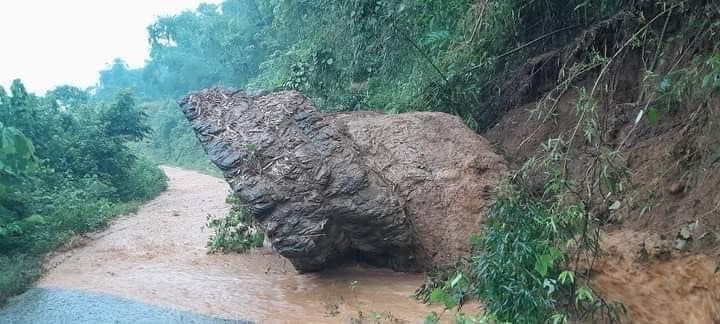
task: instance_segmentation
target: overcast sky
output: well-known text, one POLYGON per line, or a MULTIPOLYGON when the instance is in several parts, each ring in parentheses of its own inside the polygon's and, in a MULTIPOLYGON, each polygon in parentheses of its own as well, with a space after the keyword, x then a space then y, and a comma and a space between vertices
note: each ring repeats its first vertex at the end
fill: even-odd
POLYGON ((84 88, 96 84, 98 72, 116 57, 124 58, 131 67, 141 67, 148 56, 148 46, 146 28, 157 16, 178 13, 185 9, 195 9, 200 2, 220 3, 218 0, 18 0, 3 0, 0 6, 0 84, 7 88, 13 79, 20 78, 30 91, 42 94, 60 84, 70 84, 84 88))

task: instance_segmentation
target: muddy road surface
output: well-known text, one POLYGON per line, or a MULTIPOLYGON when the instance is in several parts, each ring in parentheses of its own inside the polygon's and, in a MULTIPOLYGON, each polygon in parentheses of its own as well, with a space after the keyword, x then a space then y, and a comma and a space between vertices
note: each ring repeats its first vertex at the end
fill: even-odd
POLYGON ((290 263, 269 249, 253 251, 247 254, 207 255, 206 243, 210 234, 205 227, 208 218, 226 215, 229 207, 224 201, 229 187, 221 179, 181 169, 163 167, 170 180, 168 190, 154 200, 141 207, 137 214, 119 218, 106 230, 78 243, 75 248, 56 254, 48 263, 48 272, 38 283, 36 288, 10 302, 9 306, 0 311, 0 318, 11 319, 15 322, 184 322, 249 321, 265 323, 346 323, 362 317, 368 321, 419 323, 429 311, 441 311, 416 302, 411 296, 423 279, 421 274, 405 274, 357 265, 319 274, 297 274, 290 263))

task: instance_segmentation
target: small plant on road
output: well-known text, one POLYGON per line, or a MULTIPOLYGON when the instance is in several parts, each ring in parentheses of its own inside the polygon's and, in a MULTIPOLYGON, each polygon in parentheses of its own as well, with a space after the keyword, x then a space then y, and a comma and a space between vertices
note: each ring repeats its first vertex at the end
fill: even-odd
POLYGON ((243 253, 253 248, 262 247, 264 239, 264 232, 254 223, 250 214, 239 202, 234 196, 228 195, 227 202, 233 206, 227 217, 216 219, 212 219, 209 215, 207 227, 213 229, 214 233, 210 238, 207 245, 210 254, 219 252, 224 253, 234 252, 239 253, 243 253))

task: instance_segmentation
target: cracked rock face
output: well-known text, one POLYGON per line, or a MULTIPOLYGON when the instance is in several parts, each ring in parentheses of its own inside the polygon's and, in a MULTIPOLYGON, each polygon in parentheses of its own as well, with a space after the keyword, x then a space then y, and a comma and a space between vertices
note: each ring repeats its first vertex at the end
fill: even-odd
POLYGON ((317 271, 350 259, 357 259, 399 270, 419 270, 448 264, 469 250, 469 234, 479 231, 485 208, 492 202, 490 195, 506 172, 503 160, 491 151, 487 141, 465 127, 460 119, 441 113, 418 113, 391 115, 366 112, 331 114, 318 112, 311 101, 298 92, 285 92, 257 95, 226 89, 213 89, 191 94, 179 102, 210 158, 223 172, 233 191, 265 229, 273 247, 301 272, 317 271))

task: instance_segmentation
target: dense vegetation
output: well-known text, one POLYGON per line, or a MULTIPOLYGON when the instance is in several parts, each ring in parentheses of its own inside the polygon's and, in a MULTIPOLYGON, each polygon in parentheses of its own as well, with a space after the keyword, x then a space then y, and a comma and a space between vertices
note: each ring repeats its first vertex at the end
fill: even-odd
POLYGON ((160 100, 141 103, 137 109, 148 115, 147 122, 152 131, 143 142, 133 143, 129 146, 137 155, 142 156, 156 163, 179 166, 219 176, 220 172, 208 159, 195 135, 191 130, 188 122, 175 102, 171 100, 160 100))
POLYGON ((492 123, 499 110, 498 93, 505 80, 504 73, 529 57, 564 43, 586 25, 618 10, 624 1, 529 1, 421 0, 385 1, 354 0, 342 1, 227 0, 219 5, 203 4, 195 10, 161 18, 147 28, 151 47, 150 59, 143 69, 131 69, 120 59, 101 73, 95 97, 100 100, 110 98, 120 89, 131 89, 145 105, 156 132, 142 150, 158 161, 205 169, 208 164, 198 146, 188 137, 172 135, 185 134, 185 125, 172 100, 192 91, 218 85, 259 90, 297 89, 314 98, 319 107, 326 110, 374 109, 393 113, 420 110, 444 111, 460 115, 472 128, 483 129, 492 123))
POLYGON ((482 88, 513 61, 512 54, 539 53, 565 41, 581 27, 617 10, 623 1, 554 1, 550 2, 453 0, 449 1, 371 1, 365 0, 337 1, 227 0, 219 6, 204 4, 196 10, 160 19, 148 28, 151 47, 151 59, 143 69, 129 70, 120 59, 102 74, 97 92, 99 98, 111 97, 115 89, 130 87, 142 98, 175 98, 190 91, 216 85, 255 89, 298 89, 314 97, 323 108, 330 110, 368 108, 392 111, 427 110, 450 110, 477 121, 480 117, 479 108, 481 96, 494 91, 482 88), (540 37, 544 41, 526 44, 540 37))
POLYGON ((8 93, 0 86, 0 233, 0 302, 9 296, 21 291, 37 277, 41 260, 44 254, 67 242, 74 236, 101 228, 113 216, 129 211, 139 202, 152 198, 165 188, 165 175, 154 165, 133 155, 126 144, 144 139, 149 133, 144 114, 137 108, 130 93, 119 93, 110 104, 88 105, 88 94, 82 90, 68 86, 58 87, 43 98, 28 93, 20 81, 16 79, 8 93))

